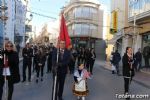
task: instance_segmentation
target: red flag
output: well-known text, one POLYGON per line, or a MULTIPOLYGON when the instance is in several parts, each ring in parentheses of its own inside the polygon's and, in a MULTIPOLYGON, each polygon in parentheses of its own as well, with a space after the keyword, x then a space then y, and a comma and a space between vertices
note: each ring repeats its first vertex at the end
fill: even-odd
POLYGON ((71 40, 68 34, 68 31, 65 21, 63 14, 62 13, 61 20, 60 28, 59 41, 63 40, 64 42, 65 40, 66 46, 66 48, 70 48, 71 46, 71 40))

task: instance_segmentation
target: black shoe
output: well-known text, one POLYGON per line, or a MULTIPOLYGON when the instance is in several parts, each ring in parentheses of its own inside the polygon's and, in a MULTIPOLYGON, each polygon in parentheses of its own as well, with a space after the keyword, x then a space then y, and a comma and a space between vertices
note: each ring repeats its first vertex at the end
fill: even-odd
POLYGON ((115 71, 112 71, 112 74, 115 74, 115 71))
POLYGON ((43 81, 43 78, 41 78, 41 81, 43 81))
POLYGON ((31 82, 31 80, 28 80, 28 82, 31 82))
POLYGON ((58 100, 65 100, 61 97, 60 96, 58 100))
POLYGON ((22 80, 22 83, 26 81, 24 80, 22 80))
POLYGON ((36 83, 38 83, 38 79, 36 79, 36 83))

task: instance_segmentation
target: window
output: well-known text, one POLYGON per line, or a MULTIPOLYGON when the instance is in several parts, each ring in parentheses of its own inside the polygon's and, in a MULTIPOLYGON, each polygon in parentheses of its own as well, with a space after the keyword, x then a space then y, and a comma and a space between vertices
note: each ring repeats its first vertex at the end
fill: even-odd
POLYGON ((89 35, 89 29, 90 31, 89 27, 90 28, 88 24, 82 24, 82 34, 85 35, 89 35))
POLYGON ((146 11, 150 10, 150 0, 145 0, 145 11, 146 11))
POLYGON ((81 33, 81 24, 75 24, 75 35, 80 35, 81 33))
POLYGON ((91 24, 90 26, 90 30, 91 34, 90 32, 91 36, 92 34, 96 34, 98 29, 99 28, 95 25, 91 24))
POLYGON ((82 14, 82 8, 77 7, 79 8, 75 8, 75 18, 80 18, 82 14))
POLYGON ((82 24, 75 24, 75 32, 74 30, 75 33, 73 34, 78 35, 91 36, 92 34, 96 34, 98 29, 98 27, 96 25, 92 24, 80 23, 82 24))
POLYGON ((82 12, 83 12, 82 15, 83 19, 85 17, 86 18, 90 18, 90 8, 88 7, 83 7, 82 12))
POLYGON ((134 13, 139 14, 140 14, 149 10, 150 10, 150 0, 130 0, 129 3, 129 17, 135 16, 134 15, 134 13))
POLYGON ((73 11, 75 15, 75 18, 87 18, 85 19, 89 18, 87 19, 93 19, 97 14, 97 9, 90 7, 78 7, 77 9, 76 7, 74 11, 73 11))

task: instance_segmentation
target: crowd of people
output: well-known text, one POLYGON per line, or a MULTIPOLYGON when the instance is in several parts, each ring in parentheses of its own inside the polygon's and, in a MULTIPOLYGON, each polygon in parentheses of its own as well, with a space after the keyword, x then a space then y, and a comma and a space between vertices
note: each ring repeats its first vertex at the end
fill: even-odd
MULTIPOLYGON (((4 85, 7 81, 8 85, 8 95, 7 100, 12 100, 12 97, 14 88, 14 84, 21 82, 31 82, 31 75, 34 71, 36 74, 36 79, 35 83, 39 84, 38 83, 39 81, 43 81, 44 77, 44 69, 46 69, 46 73, 52 73, 53 77, 52 98, 52 100, 63 100, 63 93, 66 75, 69 74, 73 74, 74 78, 74 83, 72 91, 74 95, 76 95, 78 100, 85 100, 85 97, 89 92, 86 79, 91 79, 91 75, 93 75, 93 68, 96 57, 96 55, 93 48, 75 48, 67 49, 65 45, 65 41, 60 41, 58 47, 59 45, 59 48, 53 47, 55 46, 51 43, 48 45, 42 45, 40 44, 34 45, 27 43, 21 52, 22 54, 23 61, 22 66, 19 66, 19 57, 20 59, 19 53, 15 46, 11 41, 7 41, 4 46, 6 47, 2 49, 0 49, 0 100, 2 100, 3 91, 4 85), (22 70, 22 76, 20 76, 20 72, 19 68, 23 69, 22 70), (28 75, 26 75, 26 72, 28 72, 28 75)), ((133 51, 131 47, 127 47, 125 52, 122 58, 122 63, 123 67, 122 67, 124 82, 124 86, 125 94, 128 94, 129 90, 129 84, 130 84, 135 73, 134 70, 138 71, 142 68, 141 67, 142 54, 140 48, 134 55, 132 51, 133 51)), ((115 67, 114 69, 116 70, 112 70, 112 74, 115 74, 115 71, 120 76, 119 63, 121 60, 121 56, 118 52, 118 50, 116 50, 112 55, 111 60, 110 58, 111 64, 115 67)), ((145 66, 149 66, 148 65, 147 61, 145 66)), ((143 56, 147 55, 143 53, 143 56)))
MULTIPOLYGON (((140 47, 136 53, 134 53, 131 47, 126 47, 126 51, 123 56, 122 58, 121 56, 118 51, 117 49, 116 51, 111 53, 111 55, 110 60, 112 68, 112 74, 116 74, 115 73, 120 76, 121 75, 120 72, 119 63, 121 60, 122 59, 122 75, 124 79, 124 92, 125 94, 129 94, 129 85, 131 84, 132 80, 135 75, 135 72, 139 72, 142 68, 150 68, 149 63, 150 48, 148 46, 144 47, 143 52, 142 53, 140 47), (143 57, 145 62, 145 66, 142 67, 142 57, 143 57)), ((127 99, 129 99, 128 97, 127 99)))
MULTIPOLYGON (((52 43, 46 46, 40 44, 34 45, 27 43, 23 49, 21 50, 18 50, 14 44, 10 41, 5 42, 5 49, 1 49, 0 68, 0 100, 2 100, 3 90, 4 85, 7 80, 8 82, 8 100, 12 100, 12 96, 14 88, 14 84, 16 83, 23 82, 21 83, 27 82, 31 82, 31 75, 34 71, 36 74, 36 79, 35 83, 39 84, 38 83, 39 81, 43 81, 44 69, 46 69, 46 73, 53 73, 53 79, 55 79, 56 74, 57 76, 57 81, 55 89, 57 90, 54 97, 56 98, 52 100, 63 100, 62 95, 63 95, 63 91, 65 80, 66 74, 72 74, 74 75, 75 70, 78 69, 81 64, 87 69, 89 75, 93 75, 93 68, 96 55, 93 48, 86 48, 88 49, 82 48, 75 48, 67 49, 65 46, 65 41, 60 41, 59 48, 54 47, 52 43), (22 66, 19 66, 19 58, 21 58, 23 58, 23 61, 22 66), (21 57, 19 55, 19 51, 22 53, 21 57), (22 73, 22 76, 20 76, 20 73, 22 73), (23 70, 20 71, 19 68, 23 70)), ((53 90, 54 88, 54 82, 53 80, 53 90)))
MULTIPOLYGON (((146 69, 150 68, 149 61, 150 55, 149 57, 150 53, 150 47, 148 46, 147 46, 143 48, 143 53, 140 47, 136 53, 135 54, 132 50, 132 56, 134 63, 133 62, 134 69, 137 73, 139 71, 143 68, 148 68, 146 69), (142 64, 142 57, 145 65, 143 67, 142 64)), ((118 73, 120 73, 119 71, 120 67, 119 69, 119 64, 121 60, 121 58, 124 58, 122 57, 121 56, 118 51, 117 49, 116 51, 111 53, 110 61, 112 66, 112 74, 117 73, 119 76, 120 74, 118 73)))

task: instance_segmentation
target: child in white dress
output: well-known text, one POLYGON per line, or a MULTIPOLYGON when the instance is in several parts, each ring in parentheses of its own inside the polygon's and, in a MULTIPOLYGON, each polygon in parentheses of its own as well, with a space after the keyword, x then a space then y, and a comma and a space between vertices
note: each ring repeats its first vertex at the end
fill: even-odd
POLYGON ((84 64, 80 64, 79 68, 76 70, 75 69, 74 76, 74 80, 75 82, 73 86, 73 94, 76 95, 78 100, 85 100, 85 96, 87 96, 89 92, 87 85, 87 80, 86 82, 87 78, 91 78, 90 77, 89 71, 88 73, 86 69, 84 69, 84 64))

